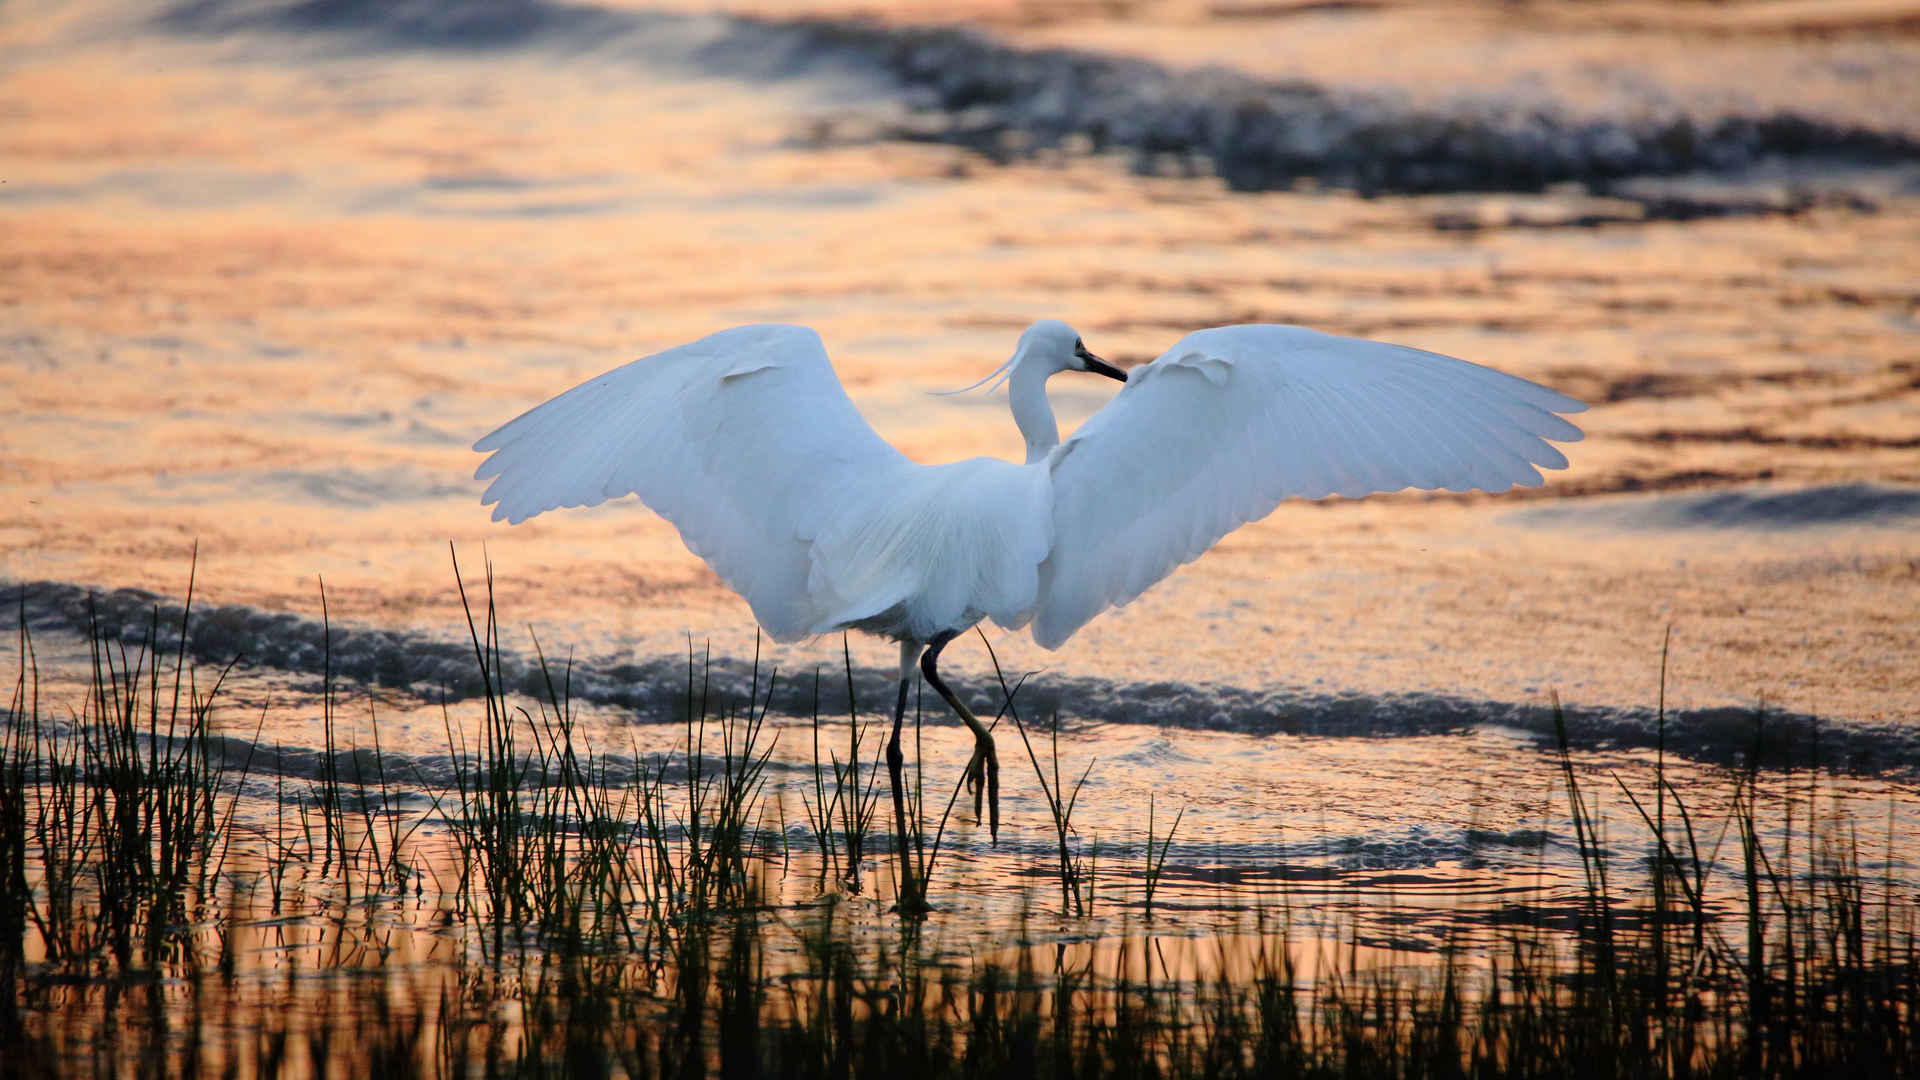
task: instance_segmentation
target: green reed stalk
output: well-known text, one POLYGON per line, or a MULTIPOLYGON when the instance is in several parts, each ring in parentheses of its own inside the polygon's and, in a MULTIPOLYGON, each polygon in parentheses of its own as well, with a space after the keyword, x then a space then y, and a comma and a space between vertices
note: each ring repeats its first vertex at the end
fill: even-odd
POLYGON ((1158 838, 1159 847, 1156 854, 1155 811, 1155 796, 1150 792, 1149 799, 1144 877, 1144 918, 1151 923, 1153 919, 1153 902, 1155 893, 1163 874, 1173 840, 1186 809, 1182 807, 1163 838, 1158 838))

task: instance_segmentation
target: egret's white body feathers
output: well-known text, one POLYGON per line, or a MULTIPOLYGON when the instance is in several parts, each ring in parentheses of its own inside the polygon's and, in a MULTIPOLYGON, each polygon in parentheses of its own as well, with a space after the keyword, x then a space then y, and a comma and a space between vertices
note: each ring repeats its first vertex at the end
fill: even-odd
POLYGON ((1027 465, 983 458, 932 467, 912 463, 877 435, 847 399, 816 333, 800 326, 737 327, 617 368, 533 409, 475 443, 495 519, 517 522, 555 507, 593 505, 631 492, 677 526, 685 543, 748 601, 763 628, 779 641, 853 627, 920 644, 988 618, 1011 629, 1031 623, 1037 643, 1055 649, 1097 613, 1126 602, 1245 522, 1266 516, 1286 497, 1356 496, 1405 488, 1494 491, 1542 482, 1536 466, 1563 468, 1566 459, 1545 440, 1577 441, 1581 431, 1558 416, 1585 406, 1531 382, 1433 353, 1284 326, 1232 326, 1191 333, 1151 364, 1135 368, 1117 397, 1061 444, 1043 393, 1046 379, 1059 371, 1104 369, 1065 324, 1047 320, 1027 331, 1007 368, 1012 410, 1029 448, 1027 465))
POLYGON ((957 463, 924 467, 912 465, 858 484, 836 508, 833 523, 814 538, 808 592, 832 601, 809 631, 817 633, 848 626, 915 642, 926 642, 941 630, 970 626, 985 617, 1008 627, 1024 624, 1038 594, 1040 567, 1054 545, 1049 471, 990 458, 977 458, 957 463))

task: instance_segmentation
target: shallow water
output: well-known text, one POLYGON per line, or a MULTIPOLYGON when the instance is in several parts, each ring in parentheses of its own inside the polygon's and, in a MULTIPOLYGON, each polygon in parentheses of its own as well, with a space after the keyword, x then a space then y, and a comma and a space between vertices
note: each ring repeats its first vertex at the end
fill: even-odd
MULTIPOLYGON (((135 587, 177 604, 193 564, 199 659, 215 668, 239 653, 221 725, 308 752, 316 745, 321 598, 388 750, 446 771, 440 696, 470 694, 449 540, 472 586, 490 562, 506 647, 531 671, 530 626, 550 655, 577 657, 580 701, 606 746, 644 752, 673 746, 688 645, 718 657, 736 695, 757 645, 748 609, 633 500, 497 526, 478 505, 471 440, 526 407, 622 361, 746 320, 796 320, 819 328, 853 397, 880 432, 922 462, 1020 451, 1001 399, 929 397, 990 370, 1033 317, 1066 316, 1104 356, 1139 363, 1195 325, 1269 320, 1392 339, 1502 367, 1592 402, 1569 468, 1536 492, 1288 504, 1053 653, 989 629, 1029 719, 1060 713, 1062 774, 1092 767, 1077 823, 1122 883, 1142 856, 1148 793, 1162 815, 1185 809, 1163 894, 1173 918, 1212 926, 1266 880, 1319 889, 1408 942, 1428 931, 1393 914, 1529 887, 1571 896, 1578 870, 1555 799, 1549 695, 1566 702, 1583 769, 1629 823, 1607 776, 1647 791, 1665 641, 1669 749, 1704 814, 1723 810, 1758 709, 1847 769, 1832 790, 1912 837, 1920 712, 1920 190, 1898 140, 1914 136, 1914 41, 1872 20, 1822 40, 1760 31, 1448 20, 1448 47, 1407 68, 1380 59, 1446 12, 1289 16, 982 9, 1016 51, 1069 43, 1164 64, 1227 63, 1251 79, 1305 78, 1333 95, 1414 94, 1443 122, 1496 96, 1585 122, 1668 102, 1682 115, 1726 118, 1781 108, 1781 82, 1754 73, 1782 55, 1817 77, 1819 123, 1877 132, 1868 160, 1786 157, 1680 177, 1598 177, 1538 191, 1455 190, 1370 198, 1333 184, 1237 193, 1196 164, 1075 143, 983 156, 861 46, 709 17, 530 28, 514 19, 542 5, 498 5, 506 29, 478 40, 324 4, 334 23, 289 25, 271 4, 203 4, 170 21, 108 5, 10 5, 0 38, 2 408, 0 578, 23 584, 49 701, 78 691, 87 591, 135 587), (1325 40, 1351 30, 1384 45, 1346 55, 1325 40), (1469 57, 1506 57, 1481 83, 1469 57), (1708 41, 1720 67, 1686 62, 1708 41)), ((1007 828, 995 849, 963 813, 942 904, 1010 914, 1053 855, 1038 783, 1003 725, 1007 828)), ((800 714, 815 670, 840 694, 841 641, 763 647, 800 714)), ((961 729, 941 721, 922 744, 929 789, 944 790, 964 760, 961 729)), ((851 641, 862 712, 884 706, 891 645, 851 641)), ((969 695, 992 706, 990 661, 974 639, 947 654, 969 695)), ((1058 379, 1053 398, 1069 431, 1111 392, 1058 379)), ((780 775, 801 776, 810 728, 781 720, 780 775)), ((110 632, 138 636, 142 599, 116 606, 110 632)), ((1911 849, 1872 856, 1905 873, 1911 849)))

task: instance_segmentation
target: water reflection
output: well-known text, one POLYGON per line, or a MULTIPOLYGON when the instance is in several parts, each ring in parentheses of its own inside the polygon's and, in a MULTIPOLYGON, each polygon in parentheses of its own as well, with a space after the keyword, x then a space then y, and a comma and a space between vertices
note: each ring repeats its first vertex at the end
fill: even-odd
MULTIPOLYGON (((1067 839, 1092 911, 1077 915, 1058 887, 1059 843, 1030 762, 1007 753, 1006 831, 996 847, 963 809, 944 834, 924 959, 936 971, 979 955, 1039 970, 1196 978, 1261 953, 1286 951, 1307 974, 1397 968, 1539 926, 1570 950, 1593 925, 1592 882, 1552 741, 1551 692, 1568 705, 1575 775, 1611 859, 1612 917, 1641 933, 1656 852, 1641 813, 1665 814, 1677 848, 1713 867, 1693 902, 1729 944, 1705 968, 1743 956, 1742 858, 1765 849, 1805 910, 1859 881, 1894 914, 1914 899, 1916 631, 1912 334, 1920 211, 1899 178, 1794 162, 1769 175, 1663 179, 1631 189, 1379 196, 1319 188, 1252 195, 1083 147, 1022 157, 897 137, 905 106, 841 70, 753 81, 640 62, 616 51, 362 49, 344 38, 157 33, 141 12, 108 3, 8 7, 1 293, 0 570, 34 637, 0 640, 0 671, 39 671, 46 717, 87 715, 89 589, 152 592, 96 602, 117 641, 174 624, 197 544, 198 688, 238 655, 207 734, 235 844, 150 959, 54 970, 44 941, 21 932, 38 1021, 67 1055, 114 1072, 151 1031, 182 1055, 191 1031, 226 1031, 233 1053, 268 1061, 308 1030, 344 1066, 372 1016, 400 1017, 403 1047, 439 1038, 438 1001, 487 1000, 470 1061, 521 1031, 526 1001, 460 965, 554 942, 523 926, 462 933, 455 839, 441 812, 486 721, 446 546, 491 563, 518 708, 538 716, 529 625, 552 658, 576 657, 578 723, 617 780, 681 745, 685 658, 710 644, 730 700, 743 701, 756 639, 750 615, 657 519, 630 501, 508 529, 487 524, 466 445, 505 418, 620 361, 750 319, 802 320, 821 329, 843 381, 881 433, 919 461, 1021 452, 999 400, 930 398, 992 369, 1031 318, 1068 315, 1103 356, 1139 361, 1196 325, 1275 320, 1434 348, 1543 381, 1598 405, 1572 470, 1530 501, 1407 497, 1285 507, 1052 654, 1014 636, 992 640, 1009 675, 1037 672, 1019 700, 1049 773, 1089 776, 1067 839), (376 720, 386 803, 348 835, 350 852, 406 832, 406 873, 345 892, 315 844, 330 670, 342 779, 375 784, 376 720), (1757 715, 1780 757, 1749 775, 1757 715)), ((1503 27, 1447 8, 1162 18, 991 4, 972 8, 1022 46, 1055 42, 1379 90, 1499 68, 1498 93, 1542 85, 1577 113, 1663 96, 1695 115, 1726 116, 1724 77, 1763 105, 1793 94, 1828 123, 1911 131, 1910 51, 1899 35, 1568 28, 1555 20, 1612 19, 1606 3, 1503 27)), ((823 748, 873 777, 873 736, 847 747, 839 639, 766 651, 783 675, 753 860, 767 919, 801 932, 774 942, 768 971, 798 971, 819 918, 869 943, 899 942, 888 862, 867 849, 857 892, 843 862, 823 867, 806 810, 816 762, 806 700, 823 671, 823 748)), ((917 746, 930 804, 952 789, 968 743, 959 727, 934 723, 917 746)), ((885 704, 886 645, 850 644, 862 721, 885 704)), ((973 640, 948 652, 967 694, 994 706, 992 660, 973 640)), ((1787 18, 1736 3, 1659 19, 1787 18)), ((1101 403, 1089 393, 1057 400, 1068 430, 1101 403)))

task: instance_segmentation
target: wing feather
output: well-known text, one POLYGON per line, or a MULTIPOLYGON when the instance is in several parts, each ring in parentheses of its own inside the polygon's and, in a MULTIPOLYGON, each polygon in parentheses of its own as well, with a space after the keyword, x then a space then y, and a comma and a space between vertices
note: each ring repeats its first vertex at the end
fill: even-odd
POLYGON ((748 601, 761 624, 777 639, 790 640, 810 633, 836 599, 808 591, 811 542, 825 524, 821 516, 908 462, 870 427, 848 398, 815 331, 799 326, 759 325, 734 328, 614 369, 536 407, 474 443, 474 450, 491 454, 476 470, 476 479, 491 479, 482 502, 496 504, 493 518, 516 523, 553 508, 594 505, 631 493, 674 524, 687 546, 748 601))
POLYGON ((1054 545, 1041 571, 1032 632, 1040 645, 1054 649, 1097 613, 1130 600, 1242 524, 1265 516, 1287 497, 1356 496, 1405 488, 1496 491, 1542 483, 1538 468, 1564 468, 1566 457, 1546 440, 1578 441, 1581 431, 1557 414, 1582 411, 1585 405, 1527 380, 1438 354, 1285 326, 1231 326, 1191 333, 1151 364, 1135 370, 1120 394, 1052 454, 1054 545))

